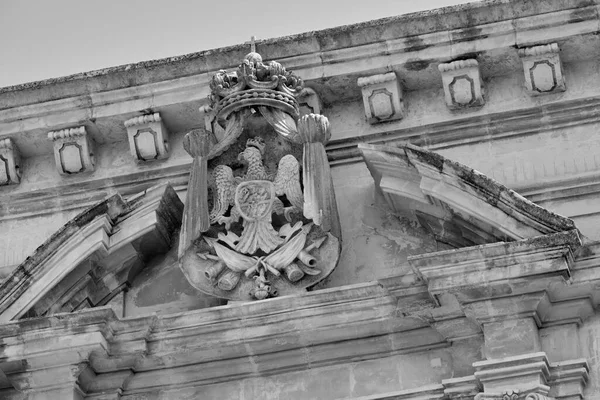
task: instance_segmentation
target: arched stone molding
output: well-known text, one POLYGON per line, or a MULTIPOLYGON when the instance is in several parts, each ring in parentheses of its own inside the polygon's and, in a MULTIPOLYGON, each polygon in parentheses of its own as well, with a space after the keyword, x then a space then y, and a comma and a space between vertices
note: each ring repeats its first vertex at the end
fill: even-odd
POLYGON ((0 321, 5 322, 19 318, 32 310, 34 315, 46 315, 61 311, 72 311, 82 307, 103 305, 126 286, 130 269, 139 267, 139 263, 156 254, 167 251, 171 245, 171 234, 180 226, 183 205, 170 185, 162 183, 126 201, 117 193, 80 214, 67 223, 12 272, 0 285, 0 321), (97 279, 90 279, 89 273, 95 274, 97 279), (88 300, 88 305, 81 303, 88 300))

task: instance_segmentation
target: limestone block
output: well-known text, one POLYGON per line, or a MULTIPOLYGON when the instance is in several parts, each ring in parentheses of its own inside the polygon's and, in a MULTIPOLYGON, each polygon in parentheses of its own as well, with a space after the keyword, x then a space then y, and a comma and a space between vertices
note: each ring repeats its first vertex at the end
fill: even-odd
POLYGON ((497 322, 489 322, 484 324, 484 337, 485 339, 484 354, 488 359, 497 359, 524 354, 540 352, 541 348, 537 326, 534 318, 519 318, 517 319, 508 319, 497 322))
POLYGON ((125 125, 127 129, 131 153, 137 162, 144 162, 168 158, 169 154, 168 132, 158 112, 153 114, 140 116, 125 121, 125 125))
POLYGON ((93 142, 90 138, 84 126, 73 128, 69 128, 57 131, 52 131, 48 133, 48 138, 54 141, 54 152, 56 167, 59 173, 63 175, 69 175, 86 172, 90 172, 94 171, 94 165, 93 142))
POLYGON ((0 186, 15 184, 19 183, 21 178, 20 163, 20 155, 17 147, 10 138, 5 138, 0 140, 0 186))
POLYGON ((531 95, 534 96, 565 91, 566 87, 559 54, 560 50, 556 43, 544 45, 519 49, 519 54, 522 58, 525 80, 525 85, 531 95))
POLYGON ((482 106, 485 104, 484 95, 484 90, 477 60, 473 59, 461 60, 448 63, 443 63, 439 64, 438 68, 442 75, 442 80, 445 96, 446 103, 449 108, 455 110, 482 106))
POLYGON ((395 73, 391 72, 388 73, 359 78, 357 84, 361 88, 366 117, 369 123, 374 124, 387 121, 402 119, 404 115, 404 108, 402 96, 402 89, 395 73))

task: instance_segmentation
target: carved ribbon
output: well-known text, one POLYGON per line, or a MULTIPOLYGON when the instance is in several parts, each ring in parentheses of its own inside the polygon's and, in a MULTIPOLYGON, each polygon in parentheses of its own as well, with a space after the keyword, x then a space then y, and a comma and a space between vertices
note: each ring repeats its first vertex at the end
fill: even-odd
POLYGON ((311 219, 325 231, 330 231, 336 237, 341 237, 341 229, 337 211, 337 207, 330 168, 324 146, 330 138, 330 130, 329 123, 326 117, 316 114, 310 114, 302 117, 298 122, 298 133, 304 145, 303 162, 304 208, 304 216, 311 219))
POLYGON ((207 158, 210 159, 217 157, 227 150, 236 140, 241 134, 243 130, 243 126, 245 118, 248 114, 250 110, 243 110, 232 113, 226 121, 225 132, 222 139, 210 150, 210 153, 207 158))
POLYGON ((273 127, 278 134, 295 143, 302 143, 302 140, 299 136, 295 120, 287 113, 279 109, 265 106, 259 106, 258 109, 267 122, 273 127))

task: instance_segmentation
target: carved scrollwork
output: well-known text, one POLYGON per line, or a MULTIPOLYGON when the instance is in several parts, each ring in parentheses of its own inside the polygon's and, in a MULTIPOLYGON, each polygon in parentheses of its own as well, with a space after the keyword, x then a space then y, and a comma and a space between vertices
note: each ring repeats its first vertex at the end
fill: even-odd
POLYGON ((510 390, 512 391, 508 391, 503 394, 502 400, 518 400, 519 398, 519 392, 518 390, 514 391, 510 390))

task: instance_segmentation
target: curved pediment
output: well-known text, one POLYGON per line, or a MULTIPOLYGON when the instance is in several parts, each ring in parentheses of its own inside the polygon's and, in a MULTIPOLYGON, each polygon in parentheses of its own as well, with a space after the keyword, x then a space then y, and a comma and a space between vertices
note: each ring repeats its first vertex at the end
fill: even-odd
POLYGON ((438 154, 410 144, 397 147, 392 146, 360 144, 359 147, 378 188, 382 191, 389 205, 394 211, 412 215, 440 241, 454 247, 460 247, 505 241, 511 241, 576 229, 572 220, 553 213, 529 201, 517 193, 486 176, 462 164, 447 159, 438 154))
POLYGON ((0 322, 6 322, 27 315, 38 316, 104 305, 127 287, 129 281, 150 257, 168 251, 171 246, 171 235, 181 224, 183 205, 170 185, 161 183, 125 201, 118 193, 88 209, 69 221, 14 270, 0 285, 0 322))

